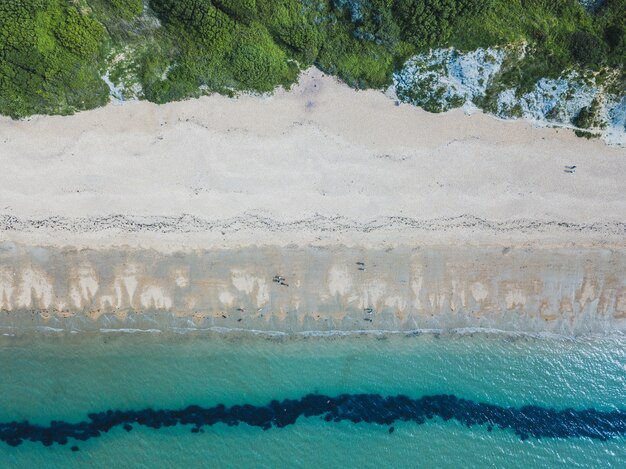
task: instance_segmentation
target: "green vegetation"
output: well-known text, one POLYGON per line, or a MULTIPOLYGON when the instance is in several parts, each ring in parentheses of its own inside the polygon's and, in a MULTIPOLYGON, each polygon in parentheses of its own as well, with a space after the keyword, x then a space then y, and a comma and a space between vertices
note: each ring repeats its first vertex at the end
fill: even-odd
POLYGON ((418 47, 435 46, 448 41, 454 30, 465 21, 470 21, 478 15, 491 9, 495 3, 491 0, 398 0, 394 5, 393 10, 401 28, 403 38, 418 47))
POLYGON ((600 63, 605 55, 604 45, 600 39, 594 34, 588 31, 580 30, 573 33, 571 37, 571 50, 573 58, 579 63, 583 65, 592 65, 600 63))
POLYGON ((171 62, 164 68, 165 61, 152 57, 147 58, 153 62, 148 68, 153 68, 160 63, 161 79, 152 71, 152 80, 144 83, 146 96, 158 103, 196 95, 207 91, 230 92, 237 90, 270 91, 279 85, 287 86, 297 78, 298 70, 297 65, 290 63, 288 52, 275 41, 266 26, 258 20, 257 5, 253 0, 224 0, 213 2, 206 0, 154 0, 151 4, 162 22, 174 46, 174 55, 171 62))
POLYGON ((606 58, 607 65, 623 68, 626 63, 626 0, 606 0, 602 8, 598 13, 596 23, 597 23, 598 33, 602 36, 608 46, 606 58))
MULTIPOLYGON (((453 44, 465 49, 512 43, 526 43, 528 52, 524 60, 506 64, 501 79, 503 87, 517 86, 519 94, 529 91, 539 78, 557 78, 564 70, 581 65, 593 69, 610 64, 603 32, 605 22, 624 14, 618 13, 618 9, 608 12, 607 7, 610 0, 595 14, 589 13, 576 0, 494 0, 492 6, 482 13, 463 22, 462 27, 457 29, 451 40, 453 44)), ((625 0, 616 0, 625 8, 626 4, 625 0)))
POLYGON ((101 0, 101 2, 109 11, 110 15, 119 17, 126 20, 132 20, 142 13, 143 9, 143 0, 101 0))
POLYGON ((108 101, 108 87, 101 81, 96 64, 106 30, 96 19, 83 13, 72 4, 64 0, 3 0, 0 4, 0 113, 16 117, 39 113, 68 113, 78 109, 85 109, 103 105, 108 101))
POLYGON ((600 109, 600 105, 599 100, 595 99, 590 106, 584 107, 572 121, 573 124, 580 129, 586 129, 595 128, 601 126, 600 120, 598 117, 598 113, 600 109))
POLYGON ((499 78, 503 87, 516 87, 521 94, 542 77, 555 77, 570 68, 581 67, 598 71, 611 68, 622 70, 626 59, 626 0, 607 0, 597 12, 589 13, 575 0, 148 0, 21 0, 0 1, 0 113, 18 117, 36 113, 68 113, 105 104, 110 91, 101 76, 122 85, 124 96, 136 96, 160 103, 216 92, 231 94, 240 91, 270 92, 278 86, 289 87, 297 78, 299 71, 314 64, 357 88, 384 88, 391 83, 393 73, 408 57, 433 47, 455 47, 462 50, 499 45, 526 44, 526 57, 506 63, 499 78))

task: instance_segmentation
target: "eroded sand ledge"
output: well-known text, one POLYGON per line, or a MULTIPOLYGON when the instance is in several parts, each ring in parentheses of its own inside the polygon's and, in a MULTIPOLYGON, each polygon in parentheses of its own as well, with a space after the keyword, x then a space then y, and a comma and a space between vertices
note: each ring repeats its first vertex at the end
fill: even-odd
POLYGON ((39 117, 23 122, 0 120, 0 280, 1 328, 25 330, 35 325, 81 330, 133 327, 147 329, 228 327, 286 331, 410 330, 432 328, 480 327, 522 331, 552 331, 566 334, 626 330, 626 151, 552 129, 535 129, 524 123, 499 122, 483 115, 465 116, 458 111, 436 116, 395 102, 377 92, 355 92, 312 69, 295 89, 269 98, 242 97, 234 100, 218 96, 160 106, 135 102, 68 117, 39 117), (562 171, 570 163, 578 166, 573 175, 562 171), (284 276, 287 286, 271 281, 275 275, 284 276))

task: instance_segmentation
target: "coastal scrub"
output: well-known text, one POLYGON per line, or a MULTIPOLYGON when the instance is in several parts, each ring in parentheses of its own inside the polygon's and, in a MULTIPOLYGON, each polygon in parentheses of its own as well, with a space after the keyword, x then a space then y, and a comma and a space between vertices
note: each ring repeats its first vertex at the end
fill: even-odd
MULTIPOLYGON (((626 59, 626 0, 610 0, 586 6, 575 0, 145 0, 6 0, 0 4, 0 113, 18 118, 36 113, 65 114, 104 105, 112 95, 117 99, 146 99, 159 104, 215 92, 231 95, 241 91, 266 93, 293 84, 301 71, 313 65, 357 88, 384 89, 394 82, 393 76, 408 65, 441 49, 481 55, 482 51, 524 46, 524 54, 503 63, 496 78, 486 76, 476 85, 484 91, 486 81, 497 81, 499 89, 487 89, 483 104, 488 109, 494 106, 494 97, 513 89, 516 99, 532 92, 542 80, 555 80, 573 72, 583 76, 593 72, 596 85, 606 79, 613 97, 623 96, 626 85, 624 66, 626 59)), ((422 80, 419 90, 413 87, 414 102, 431 111, 441 111, 465 103, 467 94, 431 76, 430 80, 422 80)))

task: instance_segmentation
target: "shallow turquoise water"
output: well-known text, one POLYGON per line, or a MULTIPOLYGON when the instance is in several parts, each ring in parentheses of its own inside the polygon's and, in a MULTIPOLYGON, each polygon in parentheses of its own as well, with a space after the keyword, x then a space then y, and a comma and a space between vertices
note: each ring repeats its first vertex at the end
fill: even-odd
MULTIPOLYGON (((436 335, 374 337, 271 339, 253 336, 134 334, 119 335, 103 334, 91 336, 37 337, 26 338, 2 337, 0 344, 0 422, 23 421, 48 425, 51 420, 84 421, 88 413, 108 410, 179 409, 193 404, 203 406, 246 404, 264 405, 273 399, 300 398, 314 391, 331 396, 346 393, 405 394, 413 398, 437 394, 453 394, 464 399, 504 406, 538 405, 542 407, 609 410, 626 408, 626 337, 576 339, 515 337, 500 335, 436 335)), ((626 467, 626 439, 622 436, 605 441, 582 438, 547 438, 522 440, 513 431, 497 429, 489 432, 484 425, 468 428, 456 421, 431 420, 422 425, 410 422, 396 422, 390 435, 387 425, 325 421, 319 417, 301 418, 294 425, 266 430, 244 424, 232 427, 220 423, 203 428, 204 433, 191 433, 189 426, 154 429, 137 426, 129 434, 119 426, 94 439, 49 447, 29 441, 14 448, 0 441, 1 467, 113 467, 329 467, 626 467), (77 453, 69 450, 75 443, 80 449, 77 453)))

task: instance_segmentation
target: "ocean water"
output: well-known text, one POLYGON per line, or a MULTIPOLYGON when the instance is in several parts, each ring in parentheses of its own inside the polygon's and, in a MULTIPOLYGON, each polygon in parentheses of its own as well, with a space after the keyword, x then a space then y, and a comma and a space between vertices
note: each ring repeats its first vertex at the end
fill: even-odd
POLYGON ((498 334, 436 334, 356 335, 344 337, 270 337, 239 333, 181 334, 167 333, 47 334, 0 338, 0 466, 12 467, 410 467, 626 467, 626 336, 572 338, 498 334), (80 431, 87 437, 54 443, 62 433, 80 431))

